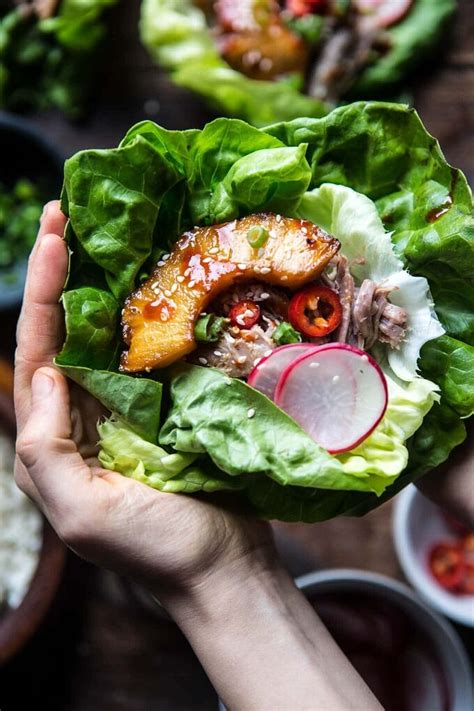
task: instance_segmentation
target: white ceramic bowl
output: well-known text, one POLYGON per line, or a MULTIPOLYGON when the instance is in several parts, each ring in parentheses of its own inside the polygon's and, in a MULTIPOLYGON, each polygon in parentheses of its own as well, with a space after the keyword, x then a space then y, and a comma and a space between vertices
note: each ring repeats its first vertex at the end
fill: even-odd
POLYGON ((428 604, 457 622, 474 628, 474 596, 456 595, 444 590, 431 575, 427 566, 428 554, 434 543, 444 539, 454 539, 455 536, 442 515, 438 507, 423 496, 413 484, 404 490, 396 500, 393 523, 393 537, 400 564, 406 577, 428 604))

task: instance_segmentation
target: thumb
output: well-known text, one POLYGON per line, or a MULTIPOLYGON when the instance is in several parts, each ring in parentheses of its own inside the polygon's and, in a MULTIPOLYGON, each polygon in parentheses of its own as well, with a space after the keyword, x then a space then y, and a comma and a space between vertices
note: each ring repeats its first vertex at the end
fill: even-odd
POLYGON ((35 372, 32 381, 32 391, 31 408, 25 425, 17 441, 17 455, 26 468, 41 497, 63 496, 75 481, 89 479, 90 473, 77 450, 76 446, 70 437, 71 425, 69 394, 67 383, 64 377, 52 368, 41 368, 35 372))

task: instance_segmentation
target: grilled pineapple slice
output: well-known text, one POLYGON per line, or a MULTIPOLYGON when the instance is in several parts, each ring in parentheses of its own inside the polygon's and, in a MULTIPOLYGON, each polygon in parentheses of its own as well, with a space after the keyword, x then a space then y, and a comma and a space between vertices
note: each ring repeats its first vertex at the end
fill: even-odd
POLYGON ((122 372, 139 372, 164 367, 187 355, 195 348, 194 325, 199 315, 218 294, 238 281, 256 279, 275 285, 295 289, 316 278, 339 249, 339 242, 309 221, 287 218, 272 214, 258 214, 215 226, 198 228, 183 235, 176 244, 172 252, 160 261, 149 279, 127 298, 122 313, 123 338, 128 347, 122 354, 120 368, 122 372), (249 230, 255 227, 262 227, 267 238, 264 246, 254 247, 249 242, 249 230))

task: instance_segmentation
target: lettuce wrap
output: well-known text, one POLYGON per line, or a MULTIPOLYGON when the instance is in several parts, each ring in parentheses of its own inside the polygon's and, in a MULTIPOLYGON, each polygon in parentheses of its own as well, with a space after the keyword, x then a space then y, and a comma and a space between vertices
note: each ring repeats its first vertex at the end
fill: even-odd
POLYGON ((131 128, 117 149, 81 151, 66 162, 62 209, 69 218, 66 235, 71 251, 70 273, 63 297, 67 336, 57 362, 66 374, 104 404, 113 416, 99 425, 102 465, 167 492, 233 491, 262 517, 314 523, 341 514, 360 515, 381 504, 404 486, 443 462, 466 435, 462 419, 472 415, 474 402, 474 287, 473 280, 474 226, 472 194, 462 173, 448 166, 436 140, 427 133, 415 111, 397 104, 362 102, 342 107, 319 119, 303 118, 258 129, 236 119, 217 119, 202 130, 168 131, 147 120, 131 128), (389 390, 389 407, 377 428, 355 449, 333 457, 321 447, 293 420, 257 390, 219 370, 184 362, 137 377, 117 372, 122 345, 120 323, 124 298, 150 274, 157 260, 172 247, 181 234, 195 225, 210 225, 266 210, 313 220, 338 238, 349 257, 365 256, 353 270, 388 277, 397 287, 396 293, 409 314, 410 334, 400 350, 393 353, 379 346, 377 358, 385 373, 389 390))
MULTIPOLYGON (((277 81, 261 80, 251 78, 231 67, 219 53, 204 11, 192 0, 144 0, 141 9, 140 32, 143 43, 155 61, 168 72, 175 83, 200 95, 214 108, 222 114, 241 118, 257 126, 279 121, 288 121, 300 116, 319 117, 329 112, 328 103, 302 93, 305 78, 302 73, 294 72, 277 81)), ((385 31, 383 40, 387 47, 373 62, 368 62, 351 85, 346 88, 343 99, 380 98, 396 95, 398 86, 414 70, 427 60, 444 37, 456 7, 455 0, 416 0, 406 16, 385 31)), ((321 35, 320 16, 309 14, 307 25, 315 24, 316 35, 321 35)), ((341 9, 349 4, 340 3, 341 9)))
POLYGON ((84 109, 95 68, 94 63, 97 51, 107 29, 102 17, 109 6, 116 4, 117 0, 61 0, 57 2, 22 4, 6 0, 0 10, 0 107, 15 111, 20 110, 58 108, 73 118, 80 116, 84 109))

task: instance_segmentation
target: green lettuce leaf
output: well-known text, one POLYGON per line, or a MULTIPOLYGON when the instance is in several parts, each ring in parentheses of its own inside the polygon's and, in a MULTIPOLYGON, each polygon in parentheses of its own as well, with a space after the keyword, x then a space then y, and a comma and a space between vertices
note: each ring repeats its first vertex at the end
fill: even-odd
POLYGON ((162 201, 166 194, 182 177, 174 165, 139 134, 133 141, 118 149, 108 150, 82 151, 66 161, 64 190, 68 200, 62 204, 70 219, 77 239, 89 257, 103 269, 110 289, 117 299, 123 299, 133 288, 138 271, 152 251, 154 232, 162 201))
POLYGON ((387 30, 387 35, 391 45, 390 50, 370 66, 365 69, 358 80, 348 93, 348 98, 369 98, 382 93, 387 94, 387 90, 399 83, 414 69, 419 66, 430 57, 434 48, 441 45, 446 38, 448 26, 456 10, 456 0, 415 0, 408 14, 403 20, 387 30))
POLYGON ((170 453, 158 446, 142 439, 122 422, 112 418, 98 425, 101 450, 98 459, 104 468, 118 472, 166 493, 183 493, 210 492, 226 490, 237 491, 241 488, 240 483, 216 470, 211 476, 208 470, 202 472, 198 463, 194 464, 197 455, 170 453))

